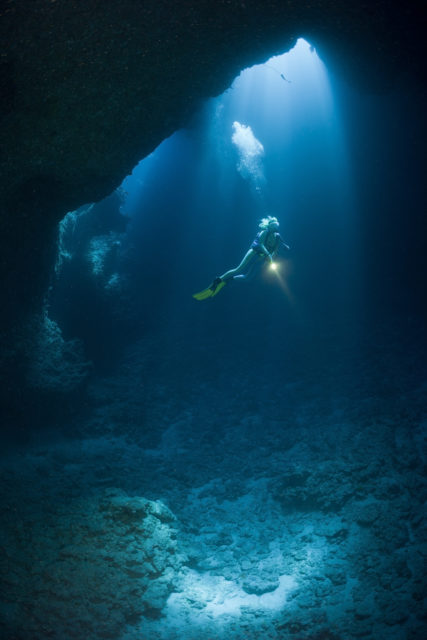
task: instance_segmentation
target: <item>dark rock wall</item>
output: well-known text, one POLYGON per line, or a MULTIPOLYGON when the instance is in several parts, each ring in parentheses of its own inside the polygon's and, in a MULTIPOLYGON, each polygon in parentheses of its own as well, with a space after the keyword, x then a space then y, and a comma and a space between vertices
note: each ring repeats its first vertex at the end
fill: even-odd
POLYGON ((421 30, 423 12, 410 2, 396 8, 384 1, 373 2, 321 0, 309 2, 277 0, 120 0, 87 0, 83 2, 68 0, 5 0, 1 7, 1 35, 4 46, 0 63, 2 176, 0 229, 2 298, 9 300, 2 314, 2 325, 8 327, 40 304, 54 259, 57 221, 67 212, 84 203, 99 200, 116 188, 137 162, 175 130, 184 125, 202 99, 221 93, 242 68, 289 49, 299 36, 306 36, 327 60, 367 89, 383 90, 399 74, 421 79, 423 66, 421 30))

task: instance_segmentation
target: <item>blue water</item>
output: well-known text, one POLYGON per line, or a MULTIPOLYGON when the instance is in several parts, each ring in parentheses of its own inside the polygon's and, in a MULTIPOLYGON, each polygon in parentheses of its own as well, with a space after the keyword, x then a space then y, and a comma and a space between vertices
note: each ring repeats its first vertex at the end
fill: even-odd
MULTIPOLYGON (((129 195, 121 210, 132 217, 130 234, 143 249, 145 241, 152 246, 150 234, 160 234, 162 245, 156 270, 162 271, 165 259, 174 275, 174 287, 185 292, 209 283, 214 276, 239 262, 256 233, 259 218, 268 214, 276 215, 281 223, 282 234, 293 247, 292 265, 296 260, 299 284, 306 288, 304 297, 306 302, 316 291, 311 285, 313 263, 324 276, 324 289, 340 287, 337 271, 345 270, 346 288, 353 287, 357 272, 356 257, 361 246, 355 223, 356 199, 338 106, 333 103, 331 83, 326 70, 316 54, 302 39, 290 54, 272 59, 268 64, 244 71, 225 94, 209 103, 189 130, 175 134, 138 167, 122 187, 129 195), (242 132, 244 149, 233 143, 234 121, 242 132), (252 151, 251 142, 260 146, 258 152, 252 151), (192 276, 196 269, 200 278, 192 276)), ((351 299, 357 297, 353 288, 351 299)))
POLYGON ((425 551, 426 525, 424 515, 426 440, 425 240, 421 230, 425 189, 422 177, 422 133, 410 94, 368 95, 330 74, 311 46, 301 39, 293 51, 242 73, 226 93, 207 102, 185 130, 178 131, 139 164, 118 191, 99 203, 68 215, 61 224, 59 255, 49 295, 48 315, 39 327, 29 366, 36 410, 22 412, 21 427, 27 440, 10 448, 1 465, 3 514, 0 545, 3 578, 0 631, 7 640, 90 638, 211 640, 215 639, 348 640, 354 638, 417 640, 424 638, 425 551), (216 297, 199 302, 191 296, 243 258, 266 215, 278 216, 282 236, 292 251, 279 253, 276 275, 261 264, 251 281, 230 281, 216 297))

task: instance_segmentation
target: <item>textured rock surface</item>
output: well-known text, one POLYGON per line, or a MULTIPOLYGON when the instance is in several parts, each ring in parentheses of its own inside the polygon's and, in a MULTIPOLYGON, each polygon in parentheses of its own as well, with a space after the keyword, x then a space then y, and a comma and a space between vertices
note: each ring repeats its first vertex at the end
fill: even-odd
POLYGON ((288 49, 299 35, 307 37, 327 59, 363 85, 378 88, 403 72, 420 76, 423 68, 422 38, 417 36, 422 23, 414 4, 393 6, 383 1, 369 3, 316 0, 312 2, 237 0, 173 2, 169 0, 102 2, 91 0, 85 2, 8 0, 1 8, 3 52, 0 69, 2 172, 0 191, 1 208, 1 280, 9 297, 8 313, 2 313, 1 322, 7 326, 39 302, 46 288, 47 274, 54 260, 55 224, 66 212, 84 203, 100 199, 116 188, 135 164, 170 134, 185 123, 201 99, 221 93, 242 68, 288 49))
POLYGON ((26 351, 28 359, 28 375, 27 380, 29 387, 39 392, 48 391, 57 392, 66 394, 76 390, 82 386, 87 376, 91 365, 85 360, 81 343, 77 340, 65 341, 57 324, 49 318, 47 314, 43 313, 35 317, 33 326, 28 328, 30 333, 27 338, 26 351))
POLYGON ((130 497, 120 490, 109 489, 89 498, 73 500, 67 505, 38 505, 45 512, 43 521, 39 520, 40 512, 29 505, 7 505, 3 516, 1 570, 4 580, 2 587, 1 637, 13 637, 17 617, 21 621, 21 637, 84 638, 117 638, 127 624, 134 624, 143 616, 152 618, 158 616, 173 588, 176 574, 185 559, 178 551, 173 515, 164 505, 137 497, 130 497))
MULTIPOLYGON (((183 363, 187 341, 175 339, 173 348, 164 335, 157 343, 144 341, 127 354, 119 374, 94 381, 91 392, 98 405, 93 413, 73 425, 72 438, 46 442, 0 458, 0 499, 3 506, 0 522, 0 635, 25 640, 111 637, 123 640, 201 640, 304 640, 368 638, 374 640, 425 640, 425 575, 427 527, 425 515, 426 477, 426 383, 416 372, 425 369, 425 352, 420 351, 420 341, 375 344, 376 350, 361 363, 358 349, 347 355, 348 386, 339 366, 305 377, 289 388, 271 374, 268 392, 259 389, 259 372, 245 366, 247 378, 237 378, 234 354, 221 349, 221 339, 207 342, 206 357, 220 356, 227 378, 207 379, 196 367, 165 386, 165 370, 171 368, 161 349, 162 344, 175 361, 183 363), (375 386, 384 371, 401 392, 392 399, 375 386), (257 409, 242 400, 247 389, 263 403, 257 409), (331 386, 335 389, 333 406, 320 408, 331 386), (231 378, 236 381, 232 395, 222 388, 231 378)), ((293 359, 286 357, 288 376, 294 380, 293 359)))

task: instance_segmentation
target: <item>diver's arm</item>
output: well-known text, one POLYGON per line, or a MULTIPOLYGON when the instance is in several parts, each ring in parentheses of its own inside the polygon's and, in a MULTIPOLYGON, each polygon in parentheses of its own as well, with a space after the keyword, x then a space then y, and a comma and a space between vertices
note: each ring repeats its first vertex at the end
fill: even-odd
MULTIPOLYGON (((283 239, 279 233, 279 240, 281 245, 288 251, 290 251, 290 246, 285 243, 283 239)), ((278 250, 279 246, 277 249, 278 250)))
POLYGON ((261 249, 262 249, 265 254, 266 258, 268 258, 270 261, 271 262, 273 261, 273 257, 274 253, 270 253, 266 248, 264 244, 260 244, 261 249))

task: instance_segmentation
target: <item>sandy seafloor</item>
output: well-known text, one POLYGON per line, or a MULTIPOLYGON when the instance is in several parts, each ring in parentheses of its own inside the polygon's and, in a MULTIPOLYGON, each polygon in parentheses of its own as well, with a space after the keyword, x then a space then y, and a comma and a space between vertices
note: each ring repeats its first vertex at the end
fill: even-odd
POLYGON ((299 346, 290 340, 287 350, 253 368, 253 350, 238 349, 232 353, 215 340, 191 352, 185 337, 158 334, 127 349, 116 373, 91 382, 87 415, 21 448, 8 449, 1 459, 1 568, 3 579, 0 609, 0 637, 9 640, 118 638, 125 640, 352 639, 420 640, 426 637, 426 490, 427 378, 423 326, 409 322, 406 332, 390 323, 344 349, 336 346, 333 332, 322 339, 323 355, 295 358, 299 346))

